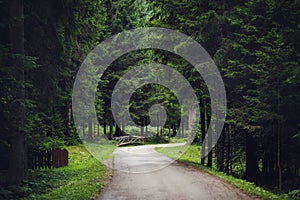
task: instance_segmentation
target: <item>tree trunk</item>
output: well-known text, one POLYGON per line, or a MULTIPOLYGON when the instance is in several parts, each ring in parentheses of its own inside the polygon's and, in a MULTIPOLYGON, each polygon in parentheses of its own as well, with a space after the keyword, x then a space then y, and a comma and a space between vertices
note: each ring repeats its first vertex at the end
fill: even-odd
POLYGON ((89 118, 88 121, 88 139, 90 142, 93 138, 93 124, 91 118, 89 118))
MULTIPOLYGON (((17 127, 13 128, 11 133, 10 142, 9 168, 8 173, 9 180, 8 181, 9 184, 17 184, 21 182, 25 177, 27 173, 27 156, 26 139, 24 131, 25 121, 25 109, 22 104, 18 104, 16 109, 18 113, 15 113, 18 119, 17 127)), ((24 55, 24 27, 23 4, 23 0, 10 0, 10 17, 14 20, 12 25, 10 27, 10 42, 12 46, 12 53, 22 55, 24 55)), ((23 58, 14 58, 13 63, 15 78, 19 83, 25 81, 24 72, 24 65, 23 58)), ((17 94, 16 98, 21 100, 25 99, 25 88, 21 86, 16 93, 17 94)))
POLYGON ((230 174, 232 170, 231 169, 231 136, 230 138, 231 134, 231 126, 229 125, 227 125, 227 129, 226 134, 227 138, 227 142, 226 157, 227 162, 226 163, 226 173, 229 174, 230 174))
MULTIPOLYGON (((209 153, 208 151, 208 156, 207 167, 212 167, 212 150, 213 152, 212 145, 212 133, 208 134, 207 137, 208 149, 210 149, 209 153)), ((207 121, 206 125, 207 127, 208 128, 206 129, 207 131, 210 123, 210 116, 208 112, 210 111, 207 111, 206 119, 207 121)))
POLYGON ((277 149, 277 160, 278 176, 278 181, 279 191, 283 190, 282 189, 282 176, 281 161, 281 147, 280 132, 278 132, 278 136, 277 141, 278 144, 277 149))
POLYGON ((185 121, 183 116, 182 121, 182 125, 181 130, 182 128, 181 133, 181 137, 184 138, 185 137, 184 133, 184 129, 185 121))
POLYGON ((247 134, 246 139, 246 169, 245 178, 250 181, 256 181, 258 177, 259 173, 258 163, 258 159, 256 154, 257 150, 257 145, 255 141, 250 133, 245 133, 247 134))
POLYGON ((110 119, 110 123, 109 132, 109 139, 112 139, 113 133, 113 121, 114 120, 110 119))
MULTIPOLYGON (((219 171, 222 171, 220 172, 224 171, 224 161, 225 145, 225 136, 226 135, 222 134, 220 140, 221 138, 220 143, 220 158, 219 167, 219 171)), ((223 133, 225 133, 224 131, 223 133)))
POLYGON ((206 134, 205 121, 206 123, 205 116, 205 103, 203 98, 201 98, 200 101, 200 114, 201 136, 202 141, 201 156, 201 164, 204 165, 205 163, 205 156, 204 158, 205 152, 205 148, 206 144, 205 139, 206 134))
POLYGON ((148 126, 146 126, 145 129, 145 136, 148 137, 148 126))
POLYGON ((83 123, 82 125, 83 131, 82 129, 83 132, 83 136, 85 136, 85 123, 83 123))
POLYGON ((217 165, 218 165, 217 167, 218 171, 223 171, 224 169, 224 154, 225 150, 224 152, 225 138, 226 131, 226 127, 225 125, 222 133, 220 136, 219 140, 217 144, 217 165))
POLYGON ((193 105, 189 108, 188 121, 188 133, 189 139, 193 133, 192 134, 194 124, 196 119, 196 111, 194 105, 193 105))
POLYGON ((176 136, 177 132, 176 130, 176 126, 173 122, 172 127, 173 137, 176 136))
MULTIPOLYGON (((281 160, 281 127, 280 120, 278 117, 277 122, 277 159, 278 177, 278 183, 279 191, 283 190, 282 189, 282 177, 281 160)), ((280 93, 279 88, 280 84, 279 83, 279 79, 277 79, 277 111, 279 115, 280 113, 280 93)))
MULTIPOLYGON (((179 126, 178 129, 177 138, 181 138, 181 128, 179 126)), ((180 124, 180 121, 177 123, 180 124)))
POLYGON ((141 122, 140 132, 141 136, 144 136, 144 123, 143 118, 141 122))
POLYGON ((106 124, 106 120, 102 120, 104 121, 103 124, 103 132, 105 133, 103 133, 106 137, 107 135, 107 129, 106 124))
POLYGON ((88 121, 88 139, 91 141, 93 138, 93 123, 91 118, 89 118, 88 121))
POLYGON ((224 171, 224 161, 225 157, 224 159, 225 155, 225 142, 226 138, 224 134, 222 137, 221 146, 221 160, 220 171, 224 171))
POLYGON ((118 126, 116 122, 115 129, 115 135, 113 136, 117 137, 121 136, 121 130, 119 126, 118 126))

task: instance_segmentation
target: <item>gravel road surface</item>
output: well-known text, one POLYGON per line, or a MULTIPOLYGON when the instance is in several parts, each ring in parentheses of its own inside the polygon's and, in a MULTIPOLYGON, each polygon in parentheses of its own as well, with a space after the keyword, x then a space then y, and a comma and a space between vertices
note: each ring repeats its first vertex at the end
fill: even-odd
MULTIPOLYGON (((113 162, 115 170, 112 180, 109 185, 98 198, 98 200, 202 200, 233 200, 242 199, 249 200, 254 198, 247 195, 238 189, 223 181, 213 176, 172 160, 169 158, 155 151, 154 148, 163 145, 146 145, 142 146, 117 148, 114 153, 114 162, 113 162)), ((170 145, 184 145, 180 143, 178 144, 168 144, 170 145)))

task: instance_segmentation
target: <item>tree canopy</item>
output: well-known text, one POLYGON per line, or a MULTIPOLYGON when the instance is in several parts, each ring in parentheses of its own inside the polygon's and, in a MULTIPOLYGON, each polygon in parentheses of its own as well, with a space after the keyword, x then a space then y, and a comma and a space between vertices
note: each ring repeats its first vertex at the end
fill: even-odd
MULTIPOLYGON (((110 139, 126 134, 126 130, 139 135, 154 137, 155 142, 167 141, 171 136, 184 137, 188 135, 189 126, 197 126, 194 143, 199 145, 205 140, 210 118, 210 99, 207 87, 199 73, 186 60, 172 53, 157 49, 147 49, 130 52, 115 60, 104 73, 98 84, 96 95, 96 108, 99 125, 89 121, 82 124, 82 132, 76 131, 73 120, 72 107, 72 89, 76 75, 81 64, 90 51, 103 41, 111 36, 126 30, 152 26, 168 28, 181 32, 191 37, 202 45, 213 59, 219 69, 226 87, 227 103, 227 116, 222 134, 216 146, 200 163, 213 168, 213 159, 217 160, 217 169, 238 177, 280 190, 292 190, 300 187, 300 121, 298 116, 300 111, 300 2, 292 0, 288 1, 271 0, 223 1, 191 0, 187 1, 169 0, 120 0, 116 1, 106 0, 89 1, 79 0, 64 1, 60 0, 12 0, 0 2, 0 109, 0 170, 6 172, 1 181, 3 185, 19 183, 25 178, 34 151, 53 148, 80 143, 79 134, 98 139, 105 136, 110 139), (118 80, 127 72, 137 66, 152 62, 157 62, 171 67, 181 73, 189 82, 197 95, 200 108, 200 123, 191 125, 191 114, 184 113, 183 121, 180 122, 180 105, 176 97, 169 89, 157 84, 148 84, 135 91, 130 100, 129 110, 133 121, 142 127, 138 130, 124 119, 119 127, 113 117, 111 109, 111 95, 118 80), (164 126, 156 129, 148 126, 150 122, 149 109, 156 104, 161 104, 166 108, 167 120, 164 126), (181 122, 183 127, 178 129, 181 122)), ((202 153, 205 153, 205 146, 210 147, 212 138, 208 138, 202 147, 202 153)))

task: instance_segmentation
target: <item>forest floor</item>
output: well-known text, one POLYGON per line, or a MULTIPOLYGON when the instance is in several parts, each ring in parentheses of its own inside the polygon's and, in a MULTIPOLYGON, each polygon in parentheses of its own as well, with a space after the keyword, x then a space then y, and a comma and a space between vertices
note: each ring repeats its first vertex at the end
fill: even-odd
MULTIPOLYGON (((114 154, 114 165, 115 169, 112 181, 102 194, 99 196, 98 200, 123 200, 128 199, 132 200, 143 199, 183 199, 208 199, 206 200, 215 199, 231 200, 240 199, 254 199, 257 197, 251 196, 240 190, 223 180, 212 175, 180 163, 155 151, 155 147, 161 147, 166 145, 146 145, 142 146, 117 148, 114 154)), ((171 144, 172 146, 176 146, 176 144, 171 144)), ((183 144, 177 144, 181 146, 183 144)))
MULTIPOLYGON (((76 146, 71 146, 67 147, 69 154, 69 162, 68 166, 54 169, 44 169, 30 170, 28 178, 23 181, 20 185, 11 186, 7 188, 0 188, 0 200, 10 199, 9 200, 13 199, 32 200, 37 199, 50 200, 55 199, 64 200, 86 200, 95 198, 108 183, 112 175, 112 170, 109 169, 90 154, 83 145, 78 145, 76 146)), ((101 155, 103 160, 112 158, 112 152, 114 151, 115 147, 111 145, 106 145, 108 146, 100 145, 101 155)))

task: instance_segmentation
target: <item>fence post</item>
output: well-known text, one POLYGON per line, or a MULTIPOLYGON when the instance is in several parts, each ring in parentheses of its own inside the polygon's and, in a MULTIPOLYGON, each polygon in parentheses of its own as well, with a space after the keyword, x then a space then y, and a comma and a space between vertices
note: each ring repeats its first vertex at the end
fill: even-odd
POLYGON ((61 150, 55 149, 53 150, 52 151, 52 164, 53 168, 59 168, 57 167, 67 166, 68 164, 68 151, 65 149, 61 150))
POLYGON ((53 168, 58 168, 59 166, 59 150, 57 149, 53 149, 52 152, 52 164, 53 168))

